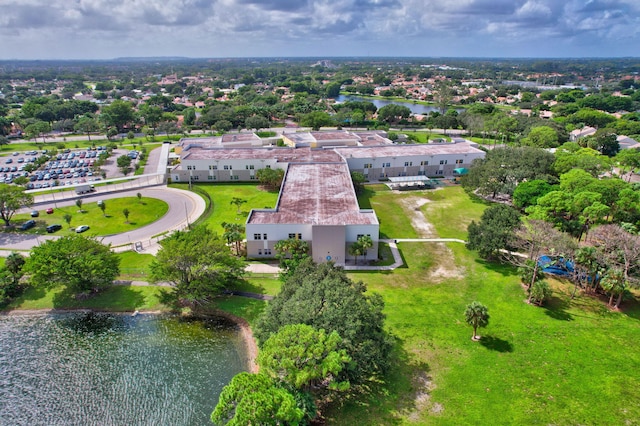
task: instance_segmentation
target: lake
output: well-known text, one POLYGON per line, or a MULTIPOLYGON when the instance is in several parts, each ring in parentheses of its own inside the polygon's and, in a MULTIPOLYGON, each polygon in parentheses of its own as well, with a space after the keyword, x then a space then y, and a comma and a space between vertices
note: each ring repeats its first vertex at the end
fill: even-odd
POLYGON ((142 314, 134 317, 124 314, 88 313, 65 313, 46 315, 21 315, 0 317, 0 425, 207 425, 222 389, 235 374, 246 370, 246 352, 238 327, 223 319, 186 319, 165 315, 142 314))
POLYGON ((375 99, 349 95, 340 95, 336 98, 336 102, 341 103, 346 101, 367 102, 371 102, 379 109, 385 105, 394 104, 405 106, 410 109, 413 114, 419 114, 426 115, 433 111, 439 112, 439 109, 437 107, 418 104, 415 104, 411 102, 406 102, 386 100, 375 99))

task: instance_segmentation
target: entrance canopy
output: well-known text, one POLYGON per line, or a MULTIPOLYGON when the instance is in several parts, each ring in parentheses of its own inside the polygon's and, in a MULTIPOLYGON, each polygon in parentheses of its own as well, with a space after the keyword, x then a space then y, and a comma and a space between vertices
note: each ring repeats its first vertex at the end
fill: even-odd
POLYGON ((466 168, 458 168, 454 169, 454 174, 459 175, 464 175, 468 174, 468 169, 466 168))

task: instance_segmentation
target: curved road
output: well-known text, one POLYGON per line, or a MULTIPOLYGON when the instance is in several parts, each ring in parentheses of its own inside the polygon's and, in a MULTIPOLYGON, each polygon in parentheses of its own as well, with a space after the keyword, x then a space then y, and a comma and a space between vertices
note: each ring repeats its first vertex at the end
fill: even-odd
MULTIPOLYGON (((122 246, 127 250, 134 248, 133 244, 137 242, 142 243, 142 252, 155 254, 159 248, 157 242, 153 237, 164 232, 185 228, 188 224, 192 223, 204 213, 206 206, 205 201, 194 193, 164 186, 147 188, 138 188, 130 191, 106 193, 94 193, 82 198, 87 202, 92 202, 103 199, 105 200, 126 197, 135 197, 138 192, 144 196, 164 200, 169 206, 167 213, 160 219, 150 224, 132 231, 114 235, 102 237, 102 241, 115 247, 122 246)), ((0 250, 28 250, 32 247, 39 244, 42 240, 56 238, 54 235, 43 235, 12 233, 0 233, 0 250)), ((54 206, 54 202, 40 203, 36 200, 37 208, 41 210, 54 206)), ((75 204, 75 199, 55 202, 55 206, 66 206, 75 204)))

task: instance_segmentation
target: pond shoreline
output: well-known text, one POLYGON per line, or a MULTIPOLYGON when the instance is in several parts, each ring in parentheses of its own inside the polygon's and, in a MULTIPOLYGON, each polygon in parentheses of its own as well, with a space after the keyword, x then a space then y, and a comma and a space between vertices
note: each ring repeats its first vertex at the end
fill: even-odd
MULTIPOLYGON (((242 339, 244 343, 246 356, 245 364, 249 372, 254 373, 258 373, 258 367, 256 363, 258 352, 258 347, 251 328, 249 324, 245 319, 229 313, 219 310, 212 310, 189 315, 196 318, 201 317, 218 317, 226 319, 232 322, 239 328, 242 339)), ((87 313, 91 312, 129 315, 140 314, 153 314, 155 315, 172 313, 168 310, 130 311, 115 311, 103 309, 84 309, 80 308, 70 309, 48 309, 16 309, 0 311, 0 316, 22 316, 51 314, 74 313, 87 313)))

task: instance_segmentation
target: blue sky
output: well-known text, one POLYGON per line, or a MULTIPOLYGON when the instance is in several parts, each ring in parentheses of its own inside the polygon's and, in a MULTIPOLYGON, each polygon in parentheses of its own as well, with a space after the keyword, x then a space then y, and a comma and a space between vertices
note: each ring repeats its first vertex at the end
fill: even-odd
POLYGON ((0 0, 0 59, 106 59, 118 57, 161 56, 210 57, 335 56, 558 57, 605 57, 640 56, 640 0, 0 0))

